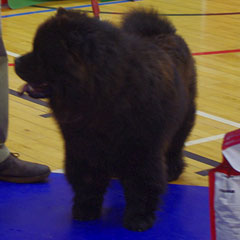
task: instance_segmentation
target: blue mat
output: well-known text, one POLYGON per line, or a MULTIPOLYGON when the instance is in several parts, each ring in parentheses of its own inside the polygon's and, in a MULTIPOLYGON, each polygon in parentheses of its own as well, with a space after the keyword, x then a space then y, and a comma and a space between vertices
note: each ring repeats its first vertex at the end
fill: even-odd
POLYGON ((204 187, 175 185, 169 185, 168 191, 164 197, 164 203, 160 211, 157 212, 157 221, 153 228, 147 231, 140 233, 130 231, 122 227, 122 219, 125 202, 121 186, 117 180, 112 180, 105 198, 102 218, 96 221, 80 222, 72 220, 71 211, 73 193, 63 174, 51 174, 48 183, 34 184, 17 184, 0 182, 0 239, 3 240, 210 240, 210 234, 209 212, 208 201, 208 188, 204 187))

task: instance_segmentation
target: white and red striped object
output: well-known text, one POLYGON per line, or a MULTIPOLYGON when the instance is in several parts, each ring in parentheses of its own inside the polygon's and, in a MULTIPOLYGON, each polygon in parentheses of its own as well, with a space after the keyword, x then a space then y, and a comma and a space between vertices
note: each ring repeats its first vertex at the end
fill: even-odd
POLYGON ((230 132, 225 135, 222 147, 223 161, 219 166, 209 172, 210 210, 211 232, 211 240, 240 240, 240 129, 230 132))

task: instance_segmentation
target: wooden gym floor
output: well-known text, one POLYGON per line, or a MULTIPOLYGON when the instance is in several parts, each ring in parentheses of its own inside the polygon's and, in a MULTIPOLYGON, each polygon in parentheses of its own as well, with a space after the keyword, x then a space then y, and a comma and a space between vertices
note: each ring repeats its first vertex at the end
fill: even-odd
MULTIPOLYGON (((157 9, 161 13, 168 16, 175 25, 179 33, 187 41, 197 63, 198 78, 197 119, 196 124, 186 144, 185 153, 186 161, 188 165, 184 173, 176 183, 178 184, 208 186, 207 170, 214 167, 222 160, 221 153, 222 139, 225 133, 240 127, 240 70, 239 66, 240 56, 240 30, 239 26, 240 18, 240 4, 238 0, 201 0, 197 1, 191 0, 187 1, 175 0, 141 0, 136 2, 125 1, 101 2, 100 7, 102 20, 109 20, 117 24, 120 20, 121 14, 125 13, 128 9, 140 7, 151 7, 157 9)), ((31 49, 32 40, 37 27, 44 20, 55 13, 55 8, 60 6, 65 7, 76 7, 88 12, 92 15, 91 11, 90 0, 45 2, 41 5, 14 10, 6 8, 2 10, 3 37, 9 58, 9 79, 10 117, 9 134, 7 145, 12 152, 19 152, 22 159, 46 164, 50 166, 53 171, 63 169, 63 142, 54 121, 49 115, 50 111, 45 102, 41 100, 34 102, 29 98, 20 98, 16 93, 24 83, 15 75, 13 65, 14 57, 25 53, 31 49)))

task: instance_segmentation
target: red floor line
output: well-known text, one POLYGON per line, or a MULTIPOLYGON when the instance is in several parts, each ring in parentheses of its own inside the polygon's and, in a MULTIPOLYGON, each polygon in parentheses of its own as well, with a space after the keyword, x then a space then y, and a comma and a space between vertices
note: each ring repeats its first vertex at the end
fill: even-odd
POLYGON ((240 52, 240 49, 235 49, 233 50, 227 50, 217 51, 203 52, 195 53, 191 54, 196 56, 197 55, 205 55, 218 54, 222 54, 231 53, 240 52))

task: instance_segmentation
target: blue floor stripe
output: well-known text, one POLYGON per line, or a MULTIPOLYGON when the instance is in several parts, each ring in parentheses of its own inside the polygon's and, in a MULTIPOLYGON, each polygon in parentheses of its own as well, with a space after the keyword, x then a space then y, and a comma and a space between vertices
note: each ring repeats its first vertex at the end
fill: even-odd
MULTIPOLYGON (((49 9, 45 10, 35 11, 20 13, 7 15, 2 16, 2 18, 7 18, 20 16, 27 15, 43 13, 56 11, 56 9, 49 9)), ((121 3, 132 2, 128 0, 121 0, 119 1, 109 2, 99 3, 99 6, 108 5, 117 4, 121 3)), ((93 5, 90 4, 86 4, 88 5, 84 5, 72 7, 68 7, 64 8, 69 10, 72 9, 78 9, 90 7, 93 5)), ((134 0, 137 1, 142 1, 140 0, 134 0)))

